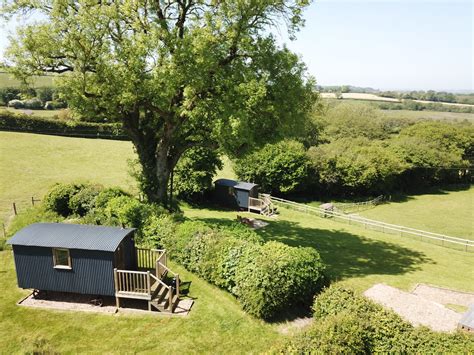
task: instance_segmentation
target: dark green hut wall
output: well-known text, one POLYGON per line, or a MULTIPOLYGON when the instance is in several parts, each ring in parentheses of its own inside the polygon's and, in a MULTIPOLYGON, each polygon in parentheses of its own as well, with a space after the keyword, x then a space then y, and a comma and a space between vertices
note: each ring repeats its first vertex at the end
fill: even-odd
POLYGON ((53 263, 52 248, 25 246, 14 245, 13 247, 18 283, 19 288, 79 293, 93 295, 114 296, 113 261, 114 253, 101 251, 70 249, 70 253, 72 270, 55 269, 53 263))

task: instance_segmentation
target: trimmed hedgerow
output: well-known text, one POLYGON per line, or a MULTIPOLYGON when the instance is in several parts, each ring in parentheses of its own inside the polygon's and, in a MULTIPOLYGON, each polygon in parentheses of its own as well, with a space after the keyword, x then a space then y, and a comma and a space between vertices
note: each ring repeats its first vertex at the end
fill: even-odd
POLYGON ((294 248, 278 242, 269 242, 265 244, 255 232, 247 230, 246 233, 238 233, 241 227, 235 226, 216 228, 201 222, 187 221, 173 228, 171 221, 163 217, 152 219, 144 230, 144 240, 155 238, 157 246, 166 248, 174 259, 180 263, 188 270, 195 273, 210 282, 229 291, 237 297, 246 312, 260 318, 270 319, 289 306, 301 303, 308 303, 318 289, 324 267, 317 251, 311 248, 294 248))
POLYGON ((313 307, 315 321, 308 330, 275 349, 272 351, 278 353, 286 353, 290 352, 299 353, 354 353, 358 354, 387 353, 468 353, 474 351, 474 337, 464 333, 458 332, 452 334, 434 332, 425 327, 415 328, 392 311, 386 309, 349 289, 338 286, 332 286, 316 297, 313 307))
MULTIPOLYGON (((50 119, 13 113, 8 111, 0 111, 0 130, 7 131, 29 132, 47 134, 69 136, 89 138, 100 138, 120 140, 129 140, 120 124, 108 123, 96 123, 72 121, 67 121, 56 119, 50 119)), ((9 102, 17 108, 21 108, 25 107, 23 102, 16 100, 20 103, 9 102)))

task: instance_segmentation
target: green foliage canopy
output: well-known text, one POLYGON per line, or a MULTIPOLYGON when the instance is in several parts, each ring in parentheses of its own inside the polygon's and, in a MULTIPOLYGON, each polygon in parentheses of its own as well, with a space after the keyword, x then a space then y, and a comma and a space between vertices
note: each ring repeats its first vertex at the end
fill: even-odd
POLYGON ((312 80, 306 77, 305 67, 296 55, 285 48, 278 48, 269 28, 282 19, 287 23, 290 35, 294 35, 303 23, 302 12, 310 0, 295 0, 215 1, 197 0, 94 2, 85 0, 73 1, 12 1, 6 0, 0 11, 7 16, 28 12, 41 13, 41 21, 20 28, 7 53, 8 62, 16 76, 23 77, 46 72, 69 73, 59 77, 61 92, 67 99, 70 107, 85 116, 121 121, 136 148, 142 168, 144 193, 152 201, 166 202, 168 181, 171 172, 185 151, 195 146, 221 147, 231 156, 239 155, 267 139, 277 139, 297 132, 315 99, 312 80))
POLYGON ((302 186, 308 177, 309 167, 305 149, 302 143, 288 140, 284 140, 275 144, 267 144, 261 149, 252 153, 237 161, 235 165, 235 172, 240 179, 257 183, 260 187, 261 191, 272 193, 279 192, 284 193, 293 192, 302 186))

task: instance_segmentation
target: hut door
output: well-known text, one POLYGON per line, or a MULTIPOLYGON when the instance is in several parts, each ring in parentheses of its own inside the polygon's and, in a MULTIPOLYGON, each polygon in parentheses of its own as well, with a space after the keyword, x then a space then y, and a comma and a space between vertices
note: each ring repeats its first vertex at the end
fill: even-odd
POLYGON ((125 249, 122 244, 120 244, 115 253, 115 267, 122 270, 126 269, 125 264, 125 257, 124 253, 125 249))

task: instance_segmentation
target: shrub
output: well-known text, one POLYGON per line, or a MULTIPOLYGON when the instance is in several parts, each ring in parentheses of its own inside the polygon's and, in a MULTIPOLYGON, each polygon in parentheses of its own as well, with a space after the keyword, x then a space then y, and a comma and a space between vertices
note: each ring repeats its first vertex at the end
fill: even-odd
POLYGON ((95 207, 98 209, 104 209, 108 204, 110 200, 116 197, 126 196, 130 196, 128 193, 121 189, 117 187, 113 187, 109 188, 106 188, 101 191, 100 191, 95 200, 95 207))
POLYGON ((142 235, 141 230, 145 223, 151 215, 159 215, 165 212, 163 208, 145 203, 141 202, 135 198, 128 196, 121 196, 110 199, 104 211, 107 218, 112 221, 116 220, 123 226, 137 228, 137 242, 142 243, 142 235))
POLYGON ((67 104, 65 102, 61 101, 46 101, 44 107, 44 109, 49 110, 53 110, 66 108, 67 106, 67 104))
POLYGON ((123 130, 120 124, 104 124, 84 122, 79 122, 68 120, 54 119, 50 119, 13 113, 3 110, 0 114, 0 129, 4 130, 24 132, 49 133, 53 133, 59 135, 83 137, 106 138, 111 138, 119 140, 124 140, 128 139, 123 130))
POLYGON ((318 253, 313 248, 294 248, 278 242, 271 241, 263 245, 253 261, 241 266, 237 271, 236 278, 236 284, 237 292, 244 309, 249 313, 261 318, 267 319, 271 318, 286 307, 300 303, 304 303, 313 297, 317 290, 319 277, 321 277, 323 266, 318 253))
POLYGON ((38 98, 32 98, 23 101, 24 107, 24 108, 34 110, 42 109, 43 107, 43 102, 38 98))
POLYGON ((40 101, 41 100, 43 102, 52 101, 53 99, 53 95, 55 91, 55 89, 51 87, 43 87, 36 89, 36 95, 40 101))
POLYGON ((52 188, 48 191, 43 200, 43 204, 47 210, 54 212, 60 215, 65 217, 69 216, 72 212, 69 204, 72 197, 81 190, 84 186, 83 184, 71 183, 64 184, 59 183, 52 186, 52 188))
MULTIPOLYGON (((146 222, 143 228, 143 246, 154 248, 164 248, 170 244, 174 237, 175 232, 177 227, 176 221, 176 217, 171 215, 163 214, 158 216, 154 215, 150 216, 146 222)), ((172 250, 169 250, 170 254, 174 254, 172 250)))
POLYGON ((308 330, 289 341, 281 347, 276 348, 273 352, 314 353, 444 353, 468 353, 474 350, 474 337, 467 334, 458 333, 450 334, 434 332, 425 327, 415 328, 405 321, 392 311, 387 310, 351 290, 338 286, 332 286, 319 295, 315 300, 313 307, 315 321, 308 330))
POLYGON ((174 190, 179 197, 189 200, 194 200, 202 198, 206 191, 210 190, 212 186, 212 180, 218 169, 222 169, 222 163, 216 150, 200 147, 194 147, 184 153, 174 170, 174 190))
POLYGON ((12 107, 16 109, 24 108, 25 106, 23 102, 23 101, 17 99, 13 99, 13 100, 8 101, 8 107, 12 107))
POLYGON ((5 105, 7 105, 11 100, 18 99, 20 98, 21 90, 18 88, 7 87, 5 88, 0 88, 0 104, 5 105))
POLYGON ((284 141, 274 144, 267 144, 261 149, 237 161, 235 167, 236 174, 240 179, 257 183, 263 191, 271 193, 290 193, 302 188, 308 177, 308 161, 303 144, 293 141, 284 141))
POLYGON ((83 187, 83 188, 70 198, 69 203, 69 208, 71 212, 79 215, 80 216, 84 216, 90 211, 94 208, 96 199, 99 194, 104 188, 100 185, 87 185, 83 187))
POLYGON ((366 331, 362 320, 353 314, 346 311, 327 317, 326 319, 311 326, 309 330, 296 336, 278 350, 282 353, 292 353, 309 354, 313 353, 324 354, 366 354, 370 352, 366 343, 366 331))
POLYGON ((278 242, 271 242, 261 245, 261 240, 252 233, 243 233, 238 237, 238 228, 234 226, 228 227, 214 228, 201 222, 189 221, 182 223, 174 229, 169 222, 163 219, 155 219, 153 228, 150 224, 146 229, 152 230, 158 235, 160 246, 169 250, 172 257, 188 269, 214 284, 231 292, 239 299, 245 311, 257 317, 268 319, 273 317, 280 311, 289 306, 305 302, 311 299, 318 288, 323 266, 318 253, 310 248, 298 248, 290 247, 278 242), (159 229, 163 224, 167 226, 166 232, 160 234, 159 229))

